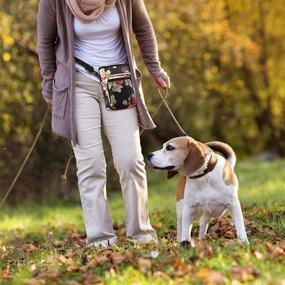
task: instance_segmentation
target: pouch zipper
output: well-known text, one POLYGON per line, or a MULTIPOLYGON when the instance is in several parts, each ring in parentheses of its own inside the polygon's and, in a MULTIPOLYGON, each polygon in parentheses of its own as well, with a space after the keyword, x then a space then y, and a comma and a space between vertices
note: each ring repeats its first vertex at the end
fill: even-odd
POLYGON ((129 79, 131 77, 130 73, 117 73, 119 74, 111 75, 108 77, 108 81, 111 81, 119 79, 129 79))

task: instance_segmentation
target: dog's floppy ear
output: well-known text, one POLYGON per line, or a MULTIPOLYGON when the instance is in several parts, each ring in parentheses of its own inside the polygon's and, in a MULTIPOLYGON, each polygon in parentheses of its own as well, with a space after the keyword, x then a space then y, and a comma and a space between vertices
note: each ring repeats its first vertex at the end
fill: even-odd
POLYGON ((167 179, 171 179, 173 177, 177 174, 178 174, 178 171, 168 171, 167 174, 167 179))
POLYGON ((207 146, 203 144, 198 142, 191 138, 190 137, 187 143, 188 149, 188 154, 185 160, 184 161, 182 168, 182 172, 187 176, 191 176, 192 175, 202 167, 205 162, 206 156, 206 152, 207 146))

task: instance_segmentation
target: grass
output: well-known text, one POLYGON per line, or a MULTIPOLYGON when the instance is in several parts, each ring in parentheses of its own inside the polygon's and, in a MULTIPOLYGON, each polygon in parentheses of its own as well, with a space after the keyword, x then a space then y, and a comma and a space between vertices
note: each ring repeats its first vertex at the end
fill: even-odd
MULTIPOLYGON (((182 249, 175 241, 175 185, 176 179, 166 180, 165 173, 148 170, 150 219, 159 236, 159 245, 144 246, 129 244, 124 235, 124 207, 120 193, 111 193, 109 198, 114 225, 121 239, 119 246, 111 250, 84 249, 84 231, 80 201, 76 204, 53 204, 10 206, 1 210, 0 217, 0 283, 7 284, 144 284, 237 284, 285 284, 285 207, 284 183, 285 179, 285 160, 271 162, 246 161, 239 163, 237 170, 240 184, 239 196, 243 207, 251 246, 244 246, 237 243, 232 225, 227 217, 219 221, 220 228, 212 231, 204 242, 196 242, 196 248, 182 249)), ((197 236, 197 225, 193 234, 197 236)))

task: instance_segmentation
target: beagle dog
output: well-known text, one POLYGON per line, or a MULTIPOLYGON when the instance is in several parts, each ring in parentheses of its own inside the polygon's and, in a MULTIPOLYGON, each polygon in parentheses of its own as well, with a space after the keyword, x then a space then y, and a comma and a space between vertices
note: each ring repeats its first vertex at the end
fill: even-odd
POLYGON ((239 241, 248 244, 248 240, 245 228, 242 211, 238 197, 238 181, 234 169, 236 162, 236 156, 232 148, 227 144, 220 142, 210 142, 205 144, 197 141, 190 137, 186 136, 182 136, 171 139, 163 144, 163 149, 147 154, 147 160, 151 167, 155 169, 167 171, 167 178, 169 179, 178 173, 182 174, 179 178, 177 185, 176 197, 177 201, 176 205, 177 221, 177 240, 183 246, 194 245, 191 235, 192 224, 197 213, 202 213, 199 223, 199 239, 203 239, 207 232, 209 220, 213 217, 221 217, 228 208, 231 213, 239 241), (214 151, 221 152, 222 156, 214 151))

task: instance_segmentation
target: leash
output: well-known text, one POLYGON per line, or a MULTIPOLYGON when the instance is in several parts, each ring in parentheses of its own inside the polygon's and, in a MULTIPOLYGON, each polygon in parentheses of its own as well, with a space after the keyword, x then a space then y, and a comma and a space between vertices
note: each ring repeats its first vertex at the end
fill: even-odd
POLYGON ((168 91, 168 87, 165 92, 165 96, 163 96, 159 88, 158 87, 158 92, 160 96, 163 103, 169 112, 177 126, 180 130, 185 136, 189 136, 184 129, 183 129, 178 121, 171 110, 165 99, 166 99, 167 96, 169 92, 168 91))
MULTIPOLYGON (((48 105, 48 106, 42 121, 38 132, 33 142, 31 147, 28 152, 17 173, 13 181, 2 199, 0 203, 0 209, 6 201, 21 173, 35 146, 42 131, 47 118, 47 116, 50 110, 50 105, 48 105)), ((157 89, 161 99, 161 101, 159 105, 156 109, 152 116, 153 120, 156 117, 159 111, 163 105, 165 106, 179 129, 185 136, 189 136, 181 126, 171 110, 166 100, 169 94, 169 91, 167 87, 165 90, 165 94, 163 95, 159 88, 157 89)), ((64 183, 66 183, 67 179, 67 174, 71 161, 74 156, 72 144, 70 140, 66 139, 70 146, 72 150, 72 151, 69 156, 67 164, 65 168, 64 174, 61 177, 64 183)), ((142 135, 145 130, 146 129, 142 129, 140 133, 140 137, 142 135)))
POLYGON ((31 147, 25 157, 14 179, 0 203, 0 209, 6 201, 13 188, 19 177, 23 169, 33 150, 43 129, 48 114, 50 110, 50 105, 48 105, 48 106, 43 119, 40 125, 39 131, 38 132, 33 142, 31 147))
MULTIPOLYGON (((158 87, 158 91, 160 95, 161 97, 162 95, 163 101, 162 100, 156 109, 153 115, 152 114, 152 119, 154 119, 163 105, 165 103, 163 102, 167 102, 165 100, 169 93, 167 88, 165 92, 165 93, 164 97, 161 93, 160 89, 158 87)), ((140 136, 144 133, 145 129, 142 129, 140 133, 140 136)))

